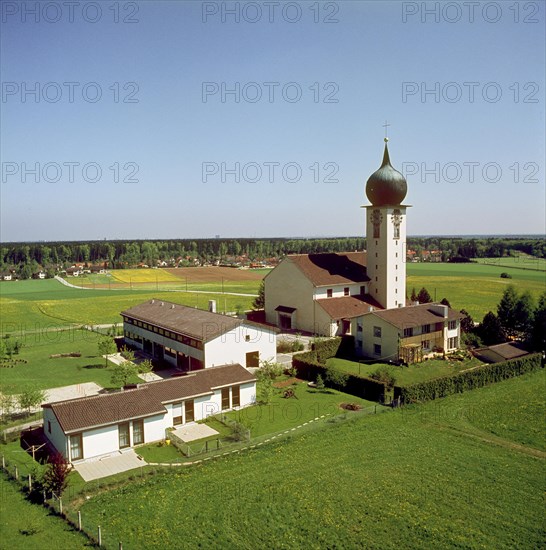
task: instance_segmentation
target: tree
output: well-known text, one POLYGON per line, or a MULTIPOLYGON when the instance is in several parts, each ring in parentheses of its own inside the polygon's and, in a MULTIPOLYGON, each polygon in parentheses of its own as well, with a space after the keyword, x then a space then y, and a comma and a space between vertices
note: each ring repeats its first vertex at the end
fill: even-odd
POLYGON ((10 416, 14 409, 17 403, 15 396, 11 394, 0 393, 0 406, 3 418, 6 418, 10 416))
POLYGON ((393 387, 396 382, 396 377, 392 369, 385 367, 380 367, 370 374, 370 378, 380 381, 384 383, 389 387, 393 387))
POLYGON ((253 310, 257 310, 264 309, 265 307, 265 284, 264 280, 262 280, 259 288, 258 295, 254 300, 252 306, 253 310))
POLYGON ((517 331, 516 326, 516 309, 518 301, 518 295, 514 285, 509 285, 505 290, 497 308, 497 313, 498 319, 503 329, 508 336, 515 336, 517 331))
POLYGON ((61 453, 57 452, 49 457, 47 468, 41 481, 42 488, 49 494, 54 493, 57 497, 61 496, 67 485, 68 479, 68 475, 70 471, 70 464, 66 462, 64 457, 61 453))
POLYGON ((417 296, 417 301, 421 304, 429 303, 433 301, 432 300, 431 296, 424 286, 422 287, 417 296))
POLYGON ((37 388, 29 388, 20 394, 19 393, 18 402, 19 406, 23 409, 26 409, 28 415, 30 415, 32 408, 36 408, 44 402, 46 397, 45 391, 41 390, 37 388))
POLYGON ((451 305, 447 298, 444 297, 441 301, 440 303, 443 305, 445 305, 450 308, 451 308, 451 305))
POLYGON ((546 292, 544 292, 539 299, 538 305, 534 313, 533 324, 529 339, 532 349, 538 351, 546 351, 546 292))
POLYGON ((349 377, 348 373, 346 373, 340 370, 335 368, 330 367, 326 369, 326 376, 325 378, 327 383, 332 386, 336 386, 340 388, 344 388, 348 381, 349 377))
POLYGON ((321 391, 324 390, 325 387, 323 377, 319 374, 316 379, 316 389, 321 391))
POLYGON ((460 325, 461 333, 469 333, 473 331, 475 327, 474 322, 472 318, 468 312, 463 309, 459 311, 463 316, 460 320, 460 325))
POLYGON ((493 312, 488 312, 484 317, 477 331, 478 335, 482 340, 485 345, 494 345, 505 341, 503 328, 497 316, 493 312))
POLYGON ((113 338, 108 337, 104 337, 99 340, 98 345, 98 351, 100 355, 105 357, 105 367, 107 367, 108 356, 111 354, 116 353, 117 347, 113 338))
POLYGON ((111 383, 116 386, 121 387, 127 385, 130 380, 135 378, 140 374, 149 373, 152 369, 152 365, 150 360, 145 360, 138 364, 136 364, 130 361, 124 361, 119 364, 114 366, 112 370, 111 383))
POLYGON ((411 297, 410 298, 411 302, 416 302, 417 300, 417 296, 416 291, 414 286, 412 289, 411 297))
POLYGON ((530 336, 533 326, 535 307, 534 299, 533 298, 529 291, 525 291, 517 300, 514 312, 515 329, 519 334, 522 339, 528 340, 530 336))

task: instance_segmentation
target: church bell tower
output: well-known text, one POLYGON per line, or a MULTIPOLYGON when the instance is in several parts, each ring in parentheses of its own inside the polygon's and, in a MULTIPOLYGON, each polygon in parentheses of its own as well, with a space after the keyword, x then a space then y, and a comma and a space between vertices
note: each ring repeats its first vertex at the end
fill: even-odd
POLYGON ((386 309, 406 306, 406 209, 409 205, 401 204, 407 193, 407 182, 403 175, 391 166, 386 136, 383 160, 381 167, 369 177, 366 186, 366 195, 372 205, 366 206, 367 272, 369 279, 369 295, 379 302, 386 309))

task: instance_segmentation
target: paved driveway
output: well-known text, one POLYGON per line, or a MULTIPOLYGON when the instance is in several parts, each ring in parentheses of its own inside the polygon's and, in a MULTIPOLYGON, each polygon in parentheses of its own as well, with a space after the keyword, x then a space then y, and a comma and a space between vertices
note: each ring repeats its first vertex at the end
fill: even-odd
POLYGON ((141 467, 147 464, 144 460, 139 459, 133 450, 129 450, 121 452, 101 458, 88 460, 81 463, 77 463, 74 467, 86 482, 102 478, 126 471, 141 467))

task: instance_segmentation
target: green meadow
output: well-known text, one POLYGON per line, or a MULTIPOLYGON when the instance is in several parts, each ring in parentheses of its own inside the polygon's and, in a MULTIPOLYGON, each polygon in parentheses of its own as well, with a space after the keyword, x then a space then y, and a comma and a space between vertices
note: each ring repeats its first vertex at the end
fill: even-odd
POLYGON ((188 468, 171 468, 167 473, 143 480, 135 479, 119 488, 94 494, 86 501, 76 501, 90 526, 100 524, 113 540, 122 541, 124 549, 173 548, 244 548, 255 547, 290 548, 458 548, 533 549, 545 546, 543 497, 545 448, 543 435, 545 370, 456 396, 379 415, 361 416, 298 435, 255 449, 188 468))
MULTIPOLYGON (((112 387, 111 381, 112 367, 110 363, 105 368, 105 359, 98 354, 98 342, 100 335, 94 332, 79 329, 53 330, 46 329, 11 337, 24 344, 18 355, 13 355, 14 362, 0 361, 0 392, 9 394, 17 393, 30 388, 45 389, 89 382, 94 382, 105 388, 112 387), (68 354, 73 352, 80 353, 82 357, 50 357, 56 354, 68 354)), ((130 381, 138 382, 139 378, 130 381)))
MULTIPOLYGON (((508 262, 509 258, 503 259, 507 265, 476 263, 460 264, 452 263, 407 263, 407 291, 410 296, 413 288, 418 292, 423 285, 428 290, 433 299, 440 300, 444 297, 448 299, 452 307, 458 310, 463 309, 467 310, 476 321, 480 321, 489 310, 495 312, 504 290, 509 284, 513 284, 520 293, 528 289, 536 299, 546 290, 546 271, 540 267, 544 264, 508 262), (510 279, 500 277, 501 273, 509 273, 510 279), (524 265, 525 269, 520 268, 524 265)), ((493 262, 500 259, 489 259, 493 262)))
POLYGON ((13 333, 76 325, 110 323, 122 323, 121 311, 147 300, 155 298, 171 301, 184 305, 206 309, 211 298, 217 301, 217 311, 233 311, 250 308, 253 297, 233 296, 225 294, 173 292, 146 290, 108 290, 78 289, 67 287, 54 279, 7 282, 0 283, 0 311, 2 323, 1 333, 13 333))
POLYGON ((87 538, 82 534, 72 529, 60 518, 53 515, 45 508, 30 503, 14 484, 6 480, 3 474, 0 474, 0 539, 0 548, 9 549, 41 550, 54 548, 75 550, 91 547, 87 538))

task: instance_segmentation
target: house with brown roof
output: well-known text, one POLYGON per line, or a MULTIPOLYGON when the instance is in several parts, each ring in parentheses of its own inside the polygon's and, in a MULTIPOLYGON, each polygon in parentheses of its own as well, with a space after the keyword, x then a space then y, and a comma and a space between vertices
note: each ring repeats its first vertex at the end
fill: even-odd
POLYGON ((131 347, 142 350, 156 359, 164 361, 184 371, 191 371, 231 363, 239 363, 248 368, 258 367, 262 361, 274 361, 276 357, 276 336, 278 329, 234 317, 189 307, 162 300, 152 299, 121 312, 123 319, 125 341, 131 347))
POLYGON ((460 346, 460 321, 462 315, 449 307, 439 303, 427 303, 385 310, 377 310, 354 320, 357 326, 355 333, 357 351, 363 356, 385 360, 401 360, 408 363, 418 362, 429 353, 437 352, 446 354, 457 350, 460 346))
POLYGON ((287 256, 264 278, 265 290, 265 313, 267 322, 286 330, 299 330, 327 336, 332 336, 343 332, 343 320, 369 311, 382 306, 368 294, 369 279, 366 269, 366 254, 363 252, 291 255, 287 256))
POLYGON ((44 433, 55 448, 71 463, 119 452, 147 443, 168 439, 167 429, 198 421, 222 411, 238 409, 251 405, 256 402, 256 380, 252 374, 239 364, 230 364, 202 370, 179 377, 140 384, 130 389, 53 403, 43 405, 44 433))

